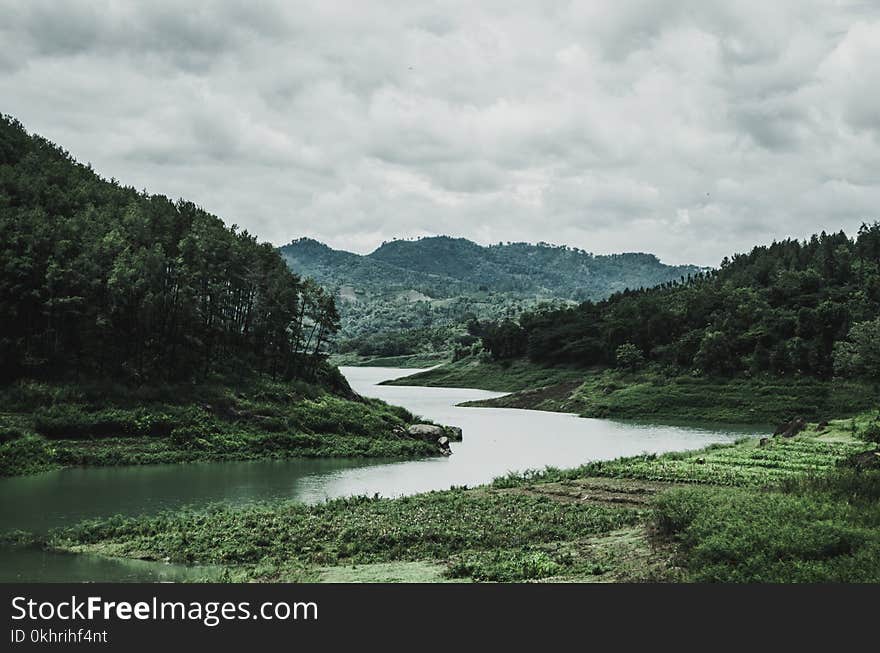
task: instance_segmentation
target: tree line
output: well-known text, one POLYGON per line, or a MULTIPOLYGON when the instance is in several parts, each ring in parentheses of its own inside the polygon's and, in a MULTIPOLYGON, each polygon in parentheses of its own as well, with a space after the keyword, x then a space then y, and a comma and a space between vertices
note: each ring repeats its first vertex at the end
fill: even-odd
POLYGON ((647 289, 622 291, 601 302, 587 301, 574 308, 538 308, 512 320, 469 324, 470 332, 480 337, 484 348, 496 359, 526 356, 537 363, 634 367, 649 363, 697 373, 727 375, 768 373, 781 376, 796 374, 818 377, 880 375, 880 223, 864 224, 853 239, 842 232, 816 235, 805 241, 789 239, 724 259, 719 268, 647 289))
POLYGON ((5 381, 25 376, 68 377, 97 375, 140 382, 198 379, 217 374, 254 371, 282 378, 305 377, 315 374, 329 337, 339 328, 339 318, 332 296, 311 280, 292 273, 273 246, 234 226, 229 227, 191 202, 152 195, 99 178, 90 167, 76 162, 67 152, 37 135, 29 135, 18 121, 6 116, 0 117, 0 336, 0 373, 5 381))

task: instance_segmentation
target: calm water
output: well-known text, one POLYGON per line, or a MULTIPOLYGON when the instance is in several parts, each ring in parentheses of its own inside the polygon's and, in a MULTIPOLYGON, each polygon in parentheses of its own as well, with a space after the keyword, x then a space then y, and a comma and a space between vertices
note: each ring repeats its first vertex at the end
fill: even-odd
MULTIPOLYGON (((84 519, 121 513, 130 515, 222 501, 240 504, 257 500, 281 497, 311 502, 353 494, 395 496, 457 485, 481 484, 507 472, 547 466, 572 467, 589 461, 642 453, 687 449, 735 439, 753 430, 642 425, 580 418, 571 415, 514 409, 458 408, 457 403, 497 396, 501 393, 462 389, 377 386, 379 381, 415 372, 384 368, 342 368, 354 389, 364 395, 381 398, 437 422, 463 427, 464 442, 453 444, 453 456, 411 461, 317 460, 268 461, 105 468, 68 469, 29 477, 0 479, 0 531, 18 529, 40 532, 84 519)), ((32 550, 0 549, 0 581, 70 581, 179 580, 210 575, 211 570, 143 562, 110 560, 94 556, 61 555, 32 550)))

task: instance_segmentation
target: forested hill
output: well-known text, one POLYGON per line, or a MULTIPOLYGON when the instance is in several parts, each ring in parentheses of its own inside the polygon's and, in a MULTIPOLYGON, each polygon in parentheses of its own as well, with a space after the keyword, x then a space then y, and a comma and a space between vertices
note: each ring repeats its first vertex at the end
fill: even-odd
POLYGON ((147 194, 103 179, 46 139, 27 133, 19 121, 0 115, 0 320, 0 374, 6 381, 22 376, 115 378, 140 382, 192 380, 230 371, 240 374, 256 371, 287 378, 313 374, 322 360, 322 348, 339 323, 333 299, 314 283, 291 272, 274 247, 187 202, 147 194))
POLYGON ((577 301, 602 299, 617 291, 653 286, 700 272, 695 266, 667 266, 650 254, 633 253, 609 255, 594 255, 578 249, 544 244, 510 243, 485 247, 465 239, 440 236, 388 242, 366 256, 332 249, 312 239, 299 239, 281 248, 282 255, 295 270, 339 291, 344 335, 356 335, 387 329, 417 328, 462 320, 468 316, 497 317, 546 300, 577 301))
POLYGON ((364 256, 332 249, 312 239, 296 240, 281 249, 285 258, 297 265, 300 271, 313 276, 320 282, 357 283, 368 289, 377 290, 410 284, 415 290, 436 296, 446 296, 457 291, 478 290, 549 296, 575 300, 600 299, 618 291, 652 286, 700 272, 696 266, 672 266, 663 264, 652 254, 636 253, 594 255, 578 249, 544 244, 513 243, 483 246, 462 238, 439 236, 410 240, 397 240, 385 243, 373 252, 364 256))
POLYGON ((774 375, 803 375, 826 378, 833 375, 877 378, 880 373, 880 224, 863 225, 854 239, 842 232, 816 235, 806 241, 788 240, 754 248, 751 252, 723 260, 720 269, 698 274, 684 283, 667 284, 653 289, 620 293, 600 302, 586 302, 577 307, 526 313, 519 320, 471 325, 495 358, 527 357, 537 363, 636 367, 648 363, 697 374, 748 375, 767 373, 774 375))

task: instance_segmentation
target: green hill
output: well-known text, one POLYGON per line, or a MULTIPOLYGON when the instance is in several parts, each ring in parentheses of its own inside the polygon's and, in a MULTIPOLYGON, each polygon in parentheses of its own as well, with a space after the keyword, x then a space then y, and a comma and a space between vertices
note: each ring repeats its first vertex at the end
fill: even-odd
POLYGON ((139 191, 102 178, 53 143, 30 133, 15 119, 0 115, 0 430, 0 476, 40 471, 60 465, 107 465, 294 456, 419 456, 437 453, 435 446, 394 435, 415 418, 406 411, 357 397, 337 369, 326 363, 326 343, 339 326, 334 299, 313 281, 292 272, 274 247, 187 202, 139 191))
POLYGON ((293 271, 314 278, 336 294, 341 318, 340 340, 336 346, 339 352, 354 351, 362 355, 389 356, 406 355, 453 348, 464 332, 462 326, 471 319, 495 319, 518 314, 543 302, 559 306, 586 300, 599 300, 621 290, 648 287, 700 273, 696 266, 672 266, 661 263, 654 255, 639 253, 594 255, 582 250, 544 244, 513 243, 483 246, 462 238, 440 236, 409 240, 397 240, 385 243, 367 256, 332 249, 314 240, 305 238, 293 241, 279 250, 293 271))

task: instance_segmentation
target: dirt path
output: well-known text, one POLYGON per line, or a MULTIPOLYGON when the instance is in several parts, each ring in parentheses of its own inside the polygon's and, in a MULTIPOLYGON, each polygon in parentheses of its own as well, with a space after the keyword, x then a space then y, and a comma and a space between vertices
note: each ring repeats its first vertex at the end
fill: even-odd
POLYGON ((543 483, 493 491, 541 496, 563 502, 584 502, 639 509, 646 508, 653 497, 658 493, 682 485, 666 482, 597 477, 587 477, 559 482, 543 483))

